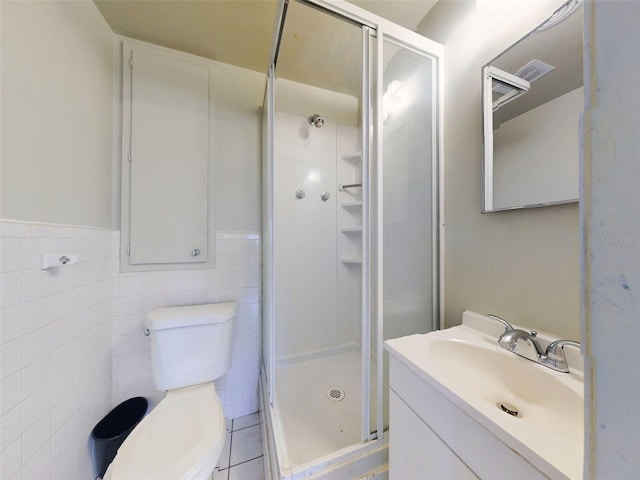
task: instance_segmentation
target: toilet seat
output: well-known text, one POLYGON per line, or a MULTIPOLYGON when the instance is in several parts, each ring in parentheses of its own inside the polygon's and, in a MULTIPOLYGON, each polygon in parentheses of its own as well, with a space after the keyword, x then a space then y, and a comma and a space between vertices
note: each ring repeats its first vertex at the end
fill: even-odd
POLYGON ((223 448, 225 437, 225 420, 221 403, 216 393, 214 383, 208 383, 169 391, 164 399, 136 427, 119 449, 104 478, 111 480, 202 480, 209 479, 216 465, 223 448))

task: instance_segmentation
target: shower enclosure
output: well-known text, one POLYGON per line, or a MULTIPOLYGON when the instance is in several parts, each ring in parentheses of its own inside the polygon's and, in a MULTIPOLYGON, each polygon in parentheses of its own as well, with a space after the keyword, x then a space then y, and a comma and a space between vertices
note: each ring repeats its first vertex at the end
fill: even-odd
POLYGON ((440 122, 439 98, 442 46, 344 2, 321 0, 289 1, 282 4, 263 110, 263 377, 262 392, 270 462, 274 478, 357 478, 386 464, 388 366, 382 343, 387 339, 415 333, 426 333, 440 326, 439 200, 440 122))

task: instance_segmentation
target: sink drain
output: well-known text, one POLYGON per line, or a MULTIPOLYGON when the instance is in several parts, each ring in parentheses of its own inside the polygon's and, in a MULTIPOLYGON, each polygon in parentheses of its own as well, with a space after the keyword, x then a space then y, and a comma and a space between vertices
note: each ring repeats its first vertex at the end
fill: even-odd
POLYGON ((337 402, 341 401, 345 398, 345 394, 344 390, 340 388, 335 387, 330 389, 327 392, 327 397, 331 400, 335 402, 337 402))
POLYGON ((515 417, 520 418, 522 417, 522 413, 518 410, 518 408, 511 404, 506 402, 498 402, 497 405, 502 411, 510 415, 515 417))

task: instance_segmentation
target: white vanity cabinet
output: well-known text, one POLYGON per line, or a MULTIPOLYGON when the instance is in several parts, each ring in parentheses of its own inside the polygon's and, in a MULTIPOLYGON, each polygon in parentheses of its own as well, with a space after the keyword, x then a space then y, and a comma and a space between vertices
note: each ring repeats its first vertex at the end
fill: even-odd
POLYGON ((390 418, 393 425, 389 432, 390 438, 390 479, 404 480, 421 479, 451 479, 462 480, 478 478, 405 402, 391 389, 390 394, 390 418))
POLYGON ((444 480, 451 479, 526 480, 567 477, 544 474, 518 453, 518 449, 504 443, 447 397, 414 371, 390 349, 390 447, 389 480, 444 480))

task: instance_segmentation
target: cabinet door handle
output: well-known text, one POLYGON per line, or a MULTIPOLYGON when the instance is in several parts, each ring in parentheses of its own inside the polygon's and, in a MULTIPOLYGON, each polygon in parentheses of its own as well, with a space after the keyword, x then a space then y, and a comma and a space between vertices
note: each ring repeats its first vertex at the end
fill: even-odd
POLYGON ((191 255, 195 257, 195 256, 199 256, 200 254, 200 250, 198 249, 193 249, 191 253, 191 255))

